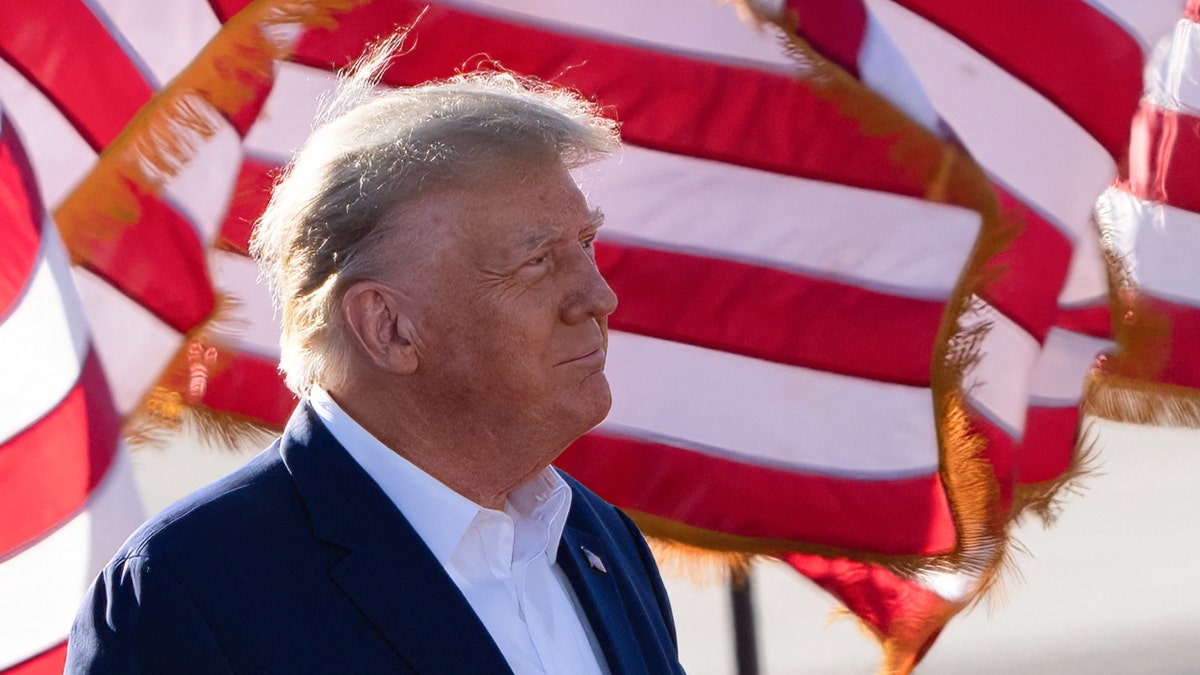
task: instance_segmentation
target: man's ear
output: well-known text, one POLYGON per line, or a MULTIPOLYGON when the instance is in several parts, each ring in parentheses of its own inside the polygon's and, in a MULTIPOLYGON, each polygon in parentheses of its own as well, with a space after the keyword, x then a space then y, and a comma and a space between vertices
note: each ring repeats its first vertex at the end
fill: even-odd
POLYGON ((342 301, 342 314, 357 348, 378 368, 398 374, 410 374, 416 370, 418 358, 412 336, 413 328, 411 320, 403 306, 401 295, 386 285, 375 281, 366 280, 354 283, 344 293, 342 301))

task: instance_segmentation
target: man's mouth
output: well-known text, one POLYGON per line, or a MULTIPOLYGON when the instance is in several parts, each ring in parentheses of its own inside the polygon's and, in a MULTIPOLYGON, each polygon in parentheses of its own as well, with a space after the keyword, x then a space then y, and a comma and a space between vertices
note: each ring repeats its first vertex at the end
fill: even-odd
POLYGON ((558 365, 570 365, 592 366, 599 367, 604 365, 606 357, 605 351, 603 347, 597 347, 591 351, 576 357, 564 361, 558 365))

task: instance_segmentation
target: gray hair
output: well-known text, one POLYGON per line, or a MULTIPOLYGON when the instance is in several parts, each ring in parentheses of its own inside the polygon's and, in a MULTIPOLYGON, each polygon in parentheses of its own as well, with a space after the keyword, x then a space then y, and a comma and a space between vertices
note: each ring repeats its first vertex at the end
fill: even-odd
POLYGON ((351 349, 340 314, 343 293, 353 282, 375 278, 397 263, 383 244, 397 227, 388 215, 439 189, 468 184, 482 172, 512 163, 560 164, 573 169, 609 154, 619 143, 616 123, 577 93, 502 72, 474 72, 411 87, 385 90, 376 84, 404 37, 396 36, 375 47, 343 79, 336 95, 326 106, 317 128, 275 185, 270 202, 255 227, 250 248, 271 291, 282 324, 280 365, 290 389, 303 395, 315 384, 336 388, 346 372, 351 349))

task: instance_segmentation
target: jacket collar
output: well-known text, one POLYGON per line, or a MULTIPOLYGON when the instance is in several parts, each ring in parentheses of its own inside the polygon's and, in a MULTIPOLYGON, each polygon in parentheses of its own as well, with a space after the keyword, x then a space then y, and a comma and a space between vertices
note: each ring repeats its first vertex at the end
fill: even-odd
POLYGON ((510 672, 504 657, 455 585, 414 530, 378 487, 329 433, 307 404, 300 404, 290 420, 281 440, 280 454, 307 509, 314 538, 344 549, 346 554, 331 568, 330 578, 416 672, 458 672, 495 673, 510 672))
MULTIPOLYGON (((325 427, 307 403, 300 404, 289 420, 281 440, 280 453, 306 506, 315 539, 343 548, 346 553, 330 572, 333 581, 416 672, 511 673, 506 661, 466 600, 424 542, 374 481, 361 469, 325 427)), ((556 559, 570 582, 596 636, 611 674, 647 672, 624 609, 613 570, 602 572, 591 565, 588 552, 613 565, 617 559, 594 531, 588 505, 574 498, 556 559)))

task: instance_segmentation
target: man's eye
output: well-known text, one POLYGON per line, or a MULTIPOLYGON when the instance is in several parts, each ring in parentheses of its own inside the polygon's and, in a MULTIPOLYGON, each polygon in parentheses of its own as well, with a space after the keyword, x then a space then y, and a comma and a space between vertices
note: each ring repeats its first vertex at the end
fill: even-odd
POLYGON ((526 265, 534 265, 532 266, 540 265, 544 263, 548 260, 548 255, 543 254, 527 261, 526 265))
POLYGON ((585 250, 590 251, 594 249, 595 237, 593 236, 585 239, 581 241, 581 245, 585 250))

